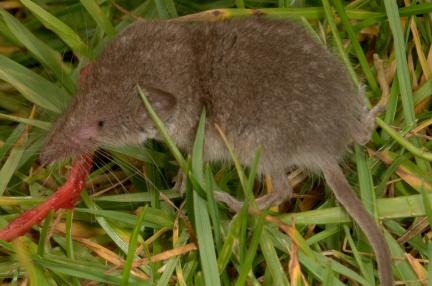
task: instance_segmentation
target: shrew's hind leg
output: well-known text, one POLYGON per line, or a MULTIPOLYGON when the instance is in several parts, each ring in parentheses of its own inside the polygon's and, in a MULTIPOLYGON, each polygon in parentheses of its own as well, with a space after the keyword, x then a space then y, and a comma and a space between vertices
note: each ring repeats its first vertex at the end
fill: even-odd
MULTIPOLYGON (((292 189, 287 182, 285 174, 280 174, 274 177, 272 181, 273 188, 272 192, 256 199, 257 207, 260 209, 265 209, 269 207, 274 205, 278 205, 282 203, 290 198, 292 194, 292 189)), ((225 203, 232 211, 239 212, 244 203, 236 199, 227 193, 217 191, 219 192, 215 192, 215 198, 217 201, 225 203)))
POLYGON ((292 187, 288 184, 287 177, 284 173, 272 177, 272 191, 268 194, 261 197, 256 200, 257 205, 259 209, 264 209, 273 206, 279 205, 284 202, 290 198, 293 192, 292 187))
POLYGON ((185 173, 180 169, 177 174, 173 179, 174 184, 173 189, 174 190, 178 191, 181 195, 184 195, 186 191, 186 183, 187 177, 185 173))
POLYGON ((362 108, 361 112, 361 116, 358 128, 353 134, 354 140, 357 143, 361 145, 365 145, 370 139, 372 133, 376 126, 376 117, 385 111, 385 105, 386 100, 380 102, 370 110, 367 106, 367 104, 364 87, 361 87, 359 91, 359 99, 361 102, 362 108))
POLYGON ((355 142, 362 145, 366 144, 370 139, 372 133, 376 126, 376 125, 375 121, 377 116, 382 113, 385 109, 385 107, 381 105, 377 105, 370 110, 371 111, 366 111, 360 123, 360 126, 361 130, 356 130, 353 135, 354 137, 355 142))
POLYGON ((231 210, 235 212, 239 212, 244 203, 238 200, 229 194, 224 192, 219 191, 215 191, 214 193, 215 199, 219 202, 225 203, 230 209, 231 210))

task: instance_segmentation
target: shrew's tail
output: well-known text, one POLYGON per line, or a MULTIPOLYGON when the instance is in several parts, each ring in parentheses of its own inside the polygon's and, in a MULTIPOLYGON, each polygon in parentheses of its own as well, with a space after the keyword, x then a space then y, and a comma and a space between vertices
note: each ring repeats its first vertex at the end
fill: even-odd
POLYGON ((383 286, 393 286, 393 278, 391 264, 391 257, 389 248, 382 232, 375 221, 366 209, 349 184, 337 162, 335 162, 326 166, 323 170, 324 176, 328 185, 330 186, 338 201, 341 203, 348 213, 359 226, 369 240, 370 243, 375 253, 377 261, 381 284, 383 286))

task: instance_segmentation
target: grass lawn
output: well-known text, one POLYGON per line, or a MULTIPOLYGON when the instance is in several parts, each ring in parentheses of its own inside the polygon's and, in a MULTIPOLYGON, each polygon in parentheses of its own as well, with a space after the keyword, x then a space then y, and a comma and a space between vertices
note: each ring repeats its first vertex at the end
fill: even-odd
MULTIPOLYGON (((431 1, 359 0, 352 1, 332 0, 224 0, 212 1, 169 0, 125 1, 22 0, 18 1, 0 1, 0 228, 23 212, 39 204, 65 182, 72 161, 68 160, 41 167, 38 155, 51 124, 73 95, 83 66, 95 59, 104 46, 120 31, 141 17, 166 19, 201 13, 192 17, 205 21, 226 19, 258 13, 273 18, 294 18, 303 22, 315 37, 344 61, 355 83, 365 85, 370 104, 386 103, 386 110, 377 121, 377 129, 366 147, 354 146, 342 164, 345 174, 367 208, 382 225, 392 254, 394 279, 401 285, 427 285, 432 272, 429 259, 432 253, 432 196, 431 107, 432 91, 432 5, 431 1), (219 8, 219 13, 204 12, 219 8)), ((210 164, 202 161, 203 129, 198 127, 193 154, 183 154, 170 142, 149 141, 142 145, 106 150, 103 156, 98 156, 76 209, 53 212, 39 225, 34 226, 28 234, 11 242, 0 241, 0 285, 158 285, 379 285, 374 256, 367 239, 336 202, 330 190, 319 176, 295 170, 288 175, 295 192, 293 199, 281 206, 260 214, 250 215, 244 210, 235 215, 209 195, 206 201, 200 194, 212 192, 215 186, 240 198, 252 194, 259 196, 262 189, 253 176, 256 164, 245 172, 242 168, 220 163, 210 164), (185 197, 172 188, 178 165, 190 171, 185 197)))

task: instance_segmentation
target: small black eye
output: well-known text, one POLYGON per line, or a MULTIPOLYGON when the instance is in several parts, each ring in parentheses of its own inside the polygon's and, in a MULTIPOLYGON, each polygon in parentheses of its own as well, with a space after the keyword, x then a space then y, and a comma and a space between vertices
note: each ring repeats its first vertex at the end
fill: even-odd
POLYGON ((98 122, 98 127, 102 128, 104 126, 104 122, 105 121, 101 120, 99 121, 98 122))

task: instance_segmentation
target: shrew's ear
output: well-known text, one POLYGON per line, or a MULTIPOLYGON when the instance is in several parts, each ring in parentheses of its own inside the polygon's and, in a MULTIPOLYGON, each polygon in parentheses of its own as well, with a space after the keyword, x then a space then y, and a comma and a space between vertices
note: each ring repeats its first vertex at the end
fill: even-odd
POLYGON ((158 116, 163 119, 170 115, 172 111, 177 103, 176 97, 171 94, 160 89, 144 86, 146 87, 141 87, 150 102, 151 105, 155 111, 158 116))

